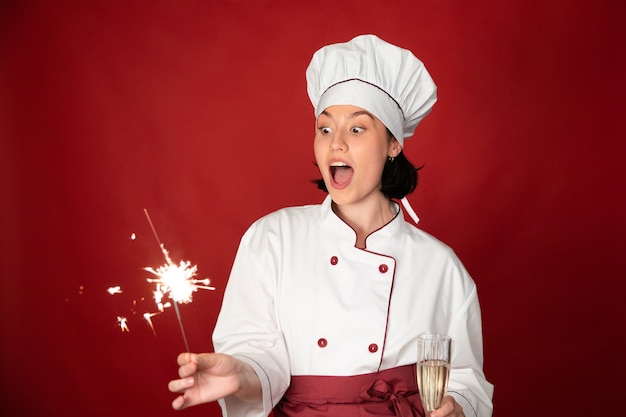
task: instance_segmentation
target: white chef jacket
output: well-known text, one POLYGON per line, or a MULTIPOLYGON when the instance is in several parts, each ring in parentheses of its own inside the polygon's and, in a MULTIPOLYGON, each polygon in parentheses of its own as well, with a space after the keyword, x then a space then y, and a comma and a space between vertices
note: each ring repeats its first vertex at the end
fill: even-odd
POLYGON ((464 409, 466 416, 491 417, 493 387, 485 378, 482 368, 482 329, 479 303, 475 284, 453 251, 435 238, 405 221, 397 204, 395 208, 397 213, 393 220, 366 238, 366 249, 356 248, 356 233, 331 210, 332 198, 328 195, 322 204, 281 209, 256 221, 243 236, 234 262, 213 336, 215 351, 231 354, 250 364, 259 376, 263 391, 263 403, 244 402, 230 396, 219 401, 224 416, 266 417, 288 389, 291 375, 345 376, 369 373, 417 362, 417 336, 422 332, 444 333, 452 336, 451 370, 448 391, 464 409))

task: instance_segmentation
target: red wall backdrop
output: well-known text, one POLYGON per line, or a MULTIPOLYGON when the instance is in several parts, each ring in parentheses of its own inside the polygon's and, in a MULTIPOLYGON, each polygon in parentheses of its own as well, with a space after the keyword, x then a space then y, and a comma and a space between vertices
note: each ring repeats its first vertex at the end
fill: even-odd
POLYGON ((14 416, 218 416, 215 403, 178 413, 171 410, 167 382, 176 375, 175 356, 185 348, 173 308, 154 318, 155 336, 141 315, 155 308, 144 267, 165 263, 142 211, 148 209, 161 239, 174 259, 197 263, 201 276, 209 276, 218 290, 196 292, 193 302, 179 308, 192 351, 211 351, 210 337, 239 238, 253 220, 282 206, 321 202, 323 195, 308 181, 316 176, 312 153, 313 119, 305 88, 304 71, 312 53, 325 43, 345 41, 360 33, 372 33, 411 49, 424 60, 439 86, 440 101, 405 148, 410 159, 425 166, 418 189, 410 199, 422 219, 420 226, 454 247, 478 284, 484 313, 485 371, 495 386, 495 416, 609 414, 621 409, 625 317, 620 284, 626 277, 623 255, 626 238, 624 194, 625 130, 624 10, 619 1, 455 1, 320 1, 314 2, 276 1, 1 2, 0 11, 0 190, 1 194, 0 267, 1 372, 0 414, 14 416), (121 332, 116 316, 127 316, 130 332, 121 332), (106 289, 119 284, 124 293, 110 296, 106 289))

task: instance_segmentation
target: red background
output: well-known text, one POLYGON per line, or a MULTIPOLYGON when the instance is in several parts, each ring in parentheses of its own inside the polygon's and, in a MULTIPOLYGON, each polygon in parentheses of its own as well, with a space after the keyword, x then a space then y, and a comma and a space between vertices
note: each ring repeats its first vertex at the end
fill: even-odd
POLYGON ((417 191, 409 198, 422 219, 420 226, 455 248, 478 284, 484 316, 485 372, 495 386, 495 416, 608 414, 621 411, 625 317, 620 282, 626 277, 624 203, 624 73, 624 11, 620 1, 448 1, 240 1, 48 2, 3 2, 0 8, 0 169, 2 213, 0 227, 2 416, 202 416, 219 414, 215 403, 178 413, 171 410, 167 382, 176 376, 175 356, 185 348, 173 309, 153 319, 157 334, 153 335, 140 314, 154 308, 144 266, 158 266, 164 262, 142 210, 148 208, 161 239, 176 261, 190 259, 217 288, 215 292, 200 291, 180 311, 192 351, 211 351, 210 336, 239 238, 253 220, 283 206, 320 202, 323 196, 309 181, 317 176, 312 153, 313 115, 306 93, 304 71, 313 52, 323 44, 347 40, 360 33, 373 33, 414 51, 426 64, 439 86, 440 101, 405 148, 414 163, 425 164, 417 191), (116 324, 117 315, 127 316, 131 332, 123 332, 116 324), (119 284, 125 292, 112 297, 105 289, 119 284))

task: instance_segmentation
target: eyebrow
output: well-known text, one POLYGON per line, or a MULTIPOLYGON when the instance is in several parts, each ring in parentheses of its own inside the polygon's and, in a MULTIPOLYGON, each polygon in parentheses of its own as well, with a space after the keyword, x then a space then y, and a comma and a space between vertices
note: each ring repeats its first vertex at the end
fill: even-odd
MULTIPOLYGON (((347 118, 354 118, 362 115, 366 115, 370 117, 371 119, 375 121, 375 119, 373 115, 369 112, 364 110, 359 110, 348 115, 347 118)), ((324 115, 333 119, 332 115, 325 110, 323 111, 322 111, 321 115, 324 115)))

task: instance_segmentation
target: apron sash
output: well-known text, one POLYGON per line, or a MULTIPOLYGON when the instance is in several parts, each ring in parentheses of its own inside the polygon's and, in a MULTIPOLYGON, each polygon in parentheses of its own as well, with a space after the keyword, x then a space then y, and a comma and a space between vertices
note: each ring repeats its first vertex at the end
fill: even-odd
POLYGON ((320 416, 329 417, 369 417, 380 416, 421 417, 425 415, 419 396, 416 379, 416 365, 412 364, 389 369, 373 373, 350 376, 292 376, 290 386, 274 410, 274 417, 316 417, 320 416))

